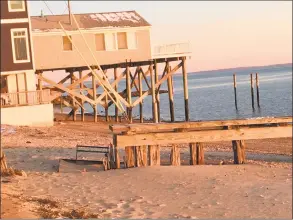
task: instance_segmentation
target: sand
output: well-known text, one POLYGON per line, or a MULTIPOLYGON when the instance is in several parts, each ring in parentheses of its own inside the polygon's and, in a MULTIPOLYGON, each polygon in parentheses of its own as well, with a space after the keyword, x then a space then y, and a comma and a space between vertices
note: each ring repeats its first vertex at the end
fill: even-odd
MULTIPOLYGON (((111 142, 111 135, 105 122, 94 123, 68 122, 62 123, 56 122, 56 126, 49 128, 6 127, 1 139, 9 166, 24 170, 28 176, 7 177, 2 178, 1 190, 2 202, 1 218, 32 218, 45 217, 64 218, 70 216, 78 216, 81 210, 89 216, 96 216, 100 218, 292 218, 292 139, 284 139, 247 141, 248 155, 248 164, 242 165, 231 165, 233 157, 230 143, 206 143, 206 164, 218 164, 223 160, 227 165, 182 166, 178 167, 166 166, 124 169, 101 172, 57 173, 59 158, 75 158, 75 144, 99 145, 106 146, 111 142)), ((182 161, 188 161, 188 149, 181 149, 182 161)), ((168 148, 162 148, 162 159, 168 159, 170 151, 168 148)), ((80 158, 88 159, 95 158, 95 155, 83 154, 80 158)))

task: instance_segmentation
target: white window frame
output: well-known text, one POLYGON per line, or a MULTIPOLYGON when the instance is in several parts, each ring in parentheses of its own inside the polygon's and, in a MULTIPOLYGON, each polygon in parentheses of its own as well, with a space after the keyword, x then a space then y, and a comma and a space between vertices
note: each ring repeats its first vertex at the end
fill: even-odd
POLYGON ((104 33, 105 48, 105 51, 117 51, 118 50, 118 46, 117 33, 115 32, 107 32, 109 33, 104 33), (107 48, 106 41, 106 34, 113 34, 114 38, 115 38, 114 40, 115 46, 114 44, 115 48, 113 49, 111 49, 107 48))
POLYGON ((27 28, 17 28, 9 30, 11 31, 11 40, 13 56, 13 62, 16 63, 27 63, 31 61, 30 58, 30 53, 28 32, 27 28), (15 31, 16 32, 21 32, 19 31, 24 31, 25 33, 26 42, 27 52, 27 59, 25 60, 16 60, 15 47, 14 38, 18 38, 13 35, 15 31))
POLYGON ((11 6, 11 1, 9 0, 7 1, 8 5, 8 11, 11 12, 20 12, 25 11, 25 1, 24 0, 20 0, 22 3, 23 8, 19 9, 12 9, 11 6))
POLYGON ((138 48, 138 39, 137 32, 135 31, 129 31, 125 32, 127 33, 127 50, 137 50, 138 48), (129 48, 129 45, 131 45, 129 42, 129 36, 128 38, 129 33, 133 33, 135 36, 134 41, 135 39, 135 47, 133 48, 129 48))

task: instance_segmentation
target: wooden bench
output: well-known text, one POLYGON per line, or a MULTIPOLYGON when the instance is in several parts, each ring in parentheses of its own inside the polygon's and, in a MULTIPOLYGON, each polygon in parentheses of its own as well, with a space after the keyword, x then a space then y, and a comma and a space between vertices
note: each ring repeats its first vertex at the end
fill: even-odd
POLYGON ((76 161, 78 157, 78 152, 83 152, 94 153, 98 153, 105 154, 105 157, 108 157, 110 152, 110 147, 94 146, 88 146, 80 145, 76 145, 76 161))

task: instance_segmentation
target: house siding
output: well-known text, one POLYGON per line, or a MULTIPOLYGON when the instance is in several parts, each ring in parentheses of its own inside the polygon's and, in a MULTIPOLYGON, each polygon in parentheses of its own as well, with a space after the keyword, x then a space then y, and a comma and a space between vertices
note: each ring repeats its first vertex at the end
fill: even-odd
POLYGON ((8 0, 2 0, 0 1, 1 3, 1 19, 15 19, 28 18, 27 3, 27 1, 24 1, 25 5, 25 11, 17 12, 9 12, 8 5, 8 0))
POLYGON ((31 47, 30 36, 30 32, 29 23, 13 23, 9 24, 1 24, 1 72, 11 71, 15 71, 28 70, 33 69, 33 59, 31 47), (14 63, 13 60, 12 42, 11 39, 11 29, 15 29, 13 28, 25 28, 27 29, 29 45, 30 62, 24 63, 14 63))
MULTIPOLYGON (((34 47, 35 61, 35 66, 36 70, 47 69, 67 68, 74 67, 79 67, 86 66, 86 64, 77 51, 73 47, 73 51, 63 51, 62 34, 58 35, 46 34, 46 33, 34 35, 33 31, 32 34, 34 47)), ((122 63, 127 61, 125 60, 138 61, 143 61, 151 59, 151 49, 150 34, 149 29, 136 30, 137 40, 137 49, 128 49, 109 51, 96 51, 95 38, 95 33, 84 33, 85 38, 93 52, 96 58, 100 65, 105 65, 109 64, 122 63)), ((85 58, 89 65, 96 65, 91 53, 87 47, 80 34, 71 34, 73 42, 77 47, 85 58)))

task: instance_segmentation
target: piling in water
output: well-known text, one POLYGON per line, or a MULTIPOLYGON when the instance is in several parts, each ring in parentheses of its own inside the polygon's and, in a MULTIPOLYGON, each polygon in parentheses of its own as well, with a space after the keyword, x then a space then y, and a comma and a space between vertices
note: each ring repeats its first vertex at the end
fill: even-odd
POLYGON ((236 110, 238 110, 237 101, 237 90, 236 79, 236 75, 234 72, 233 77, 234 87, 234 91, 235 105, 236 110))
POLYGON ((259 82, 258 73, 256 73, 256 82, 257 96, 257 103, 259 109, 260 107, 260 103, 259 88, 259 82))
POLYGON ((253 79, 253 75, 251 72, 250 76, 251 86, 251 97, 252 105, 253 111, 255 109, 254 106, 254 92, 253 79))

